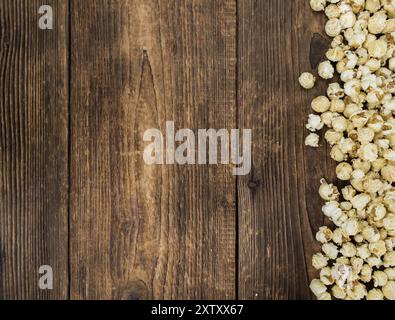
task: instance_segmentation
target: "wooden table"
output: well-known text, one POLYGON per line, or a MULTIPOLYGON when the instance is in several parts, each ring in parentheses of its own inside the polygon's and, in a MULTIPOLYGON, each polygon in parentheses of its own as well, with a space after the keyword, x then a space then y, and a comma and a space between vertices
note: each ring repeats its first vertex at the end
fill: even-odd
POLYGON ((320 178, 325 177, 333 182, 335 164, 330 160, 325 143, 317 151, 304 148, 305 126, 312 98, 325 92, 327 84, 321 79, 314 90, 306 92, 296 83, 300 73, 316 67, 329 43, 323 35, 324 15, 311 12, 307 0, 46 0, 54 9, 54 30, 39 30, 38 25, 40 0, 0 0, 0 299, 311 299, 308 284, 316 274, 310 264, 311 256, 319 247, 313 236, 325 221, 320 211, 322 203, 317 194, 320 178), (233 177, 230 166, 146 166, 141 155, 145 146, 141 137, 146 128, 164 128, 166 121, 175 121, 177 128, 228 128, 253 129, 253 170, 247 177, 233 177), (41 291, 37 285, 40 265, 50 265, 54 271, 54 290, 41 291))

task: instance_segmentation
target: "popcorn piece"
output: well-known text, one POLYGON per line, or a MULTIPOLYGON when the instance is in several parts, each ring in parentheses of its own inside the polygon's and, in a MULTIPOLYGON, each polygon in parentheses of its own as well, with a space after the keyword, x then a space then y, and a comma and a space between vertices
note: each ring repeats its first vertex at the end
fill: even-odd
POLYGON ((319 193, 322 199, 326 201, 336 201, 338 200, 340 195, 338 189, 333 184, 329 184, 323 179, 322 181, 321 179, 321 184, 320 186, 319 193))
POLYGON ((367 295, 367 300, 376 300, 376 301, 380 300, 384 300, 384 295, 381 290, 377 289, 373 289, 369 291, 367 295))
POLYGON ((386 268, 391 267, 395 267, 395 251, 391 251, 393 252, 387 252, 384 256, 384 265, 386 268))
POLYGON ((317 279, 315 279, 311 282, 310 287, 310 288, 317 298, 324 294, 327 290, 326 286, 319 280, 317 279))
POLYGON ((373 273, 373 277, 374 285, 377 289, 377 287, 381 287, 385 286, 388 282, 388 277, 386 273, 382 271, 376 271, 373 273))
POLYGON ((324 11, 326 3, 326 0, 310 0, 310 5, 312 9, 313 10, 318 12, 320 11, 324 11))
POLYGON ((327 112, 330 108, 331 107, 331 103, 327 97, 323 96, 319 96, 312 101, 311 106, 314 111, 318 113, 323 113, 327 112))
POLYGON ((320 253, 313 255, 312 261, 313 267, 318 270, 319 270, 327 266, 328 265, 328 261, 329 259, 324 256, 324 255, 320 253))
POLYGON ((327 243, 323 245, 322 250, 329 259, 335 260, 337 257, 339 253, 337 246, 331 243, 327 243))
POLYGON ((389 281, 383 288, 382 290, 385 298, 389 300, 395 300, 395 281, 389 281))
POLYGON ((312 132, 320 131, 324 126, 324 125, 321 120, 321 117, 317 115, 310 114, 309 116, 308 123, 306 126, 307 129, 312 132))
POLYGON ((321 78, 326 79, 332 79, 334 76, 334 72, 335 72, 334 68, 330 62, 331 61, 326 61, 321 63, 320 63, 318 67, 318 73, 321 78))
POLYGON ((317 233, 316 236, 317 241, 321 242, 323 244, 327 243, 332 240, 333 234, 332 232, 329 228, 325 227, 321 227, 317 233))
POLYGON ((357 252, 355 245, 350 242, 346 242, 348 243, 343 244, 342 249, 341 247, 340 253, 344 256, 350 258, 355 256, 357 252))
MULTIPOLYGON (((325 28, 326 33, 333 39, 326 55, 327 60, 318 65, 318 75, 324 79, 332 79, 336 70, 340 76, 339 82, 334 82, 328 85, 326 96, 319 96, 312 101, 311 106, 315 114, 310 114, 306 128, 312 132, 305 141, 306 145, 318 147, 320 137, 314 133, 326 127, 325 140, 330 147, 330 157, 337 162, 336 175, 339 181, 350 182, 343 187, 340 194, 337 187, 322 180, 318 193, 325 202, 322 208, 323 214, 331 220, 336 227, 332 232, 328 227, 321 227, 315 237, 322 245, 322 252, 313 256, 313 266, 320 271, 320 279, 312 282, 311 288, 319 300, 328 300, 332 298, 350 300, 395 300, 395 186, 395 86, 395 0, 311 0, 310 5, 314 11, 324 11, 328 19, 325 28)), ((314 75, 305 73, 300 78, 301 85, 306 88, 313 88, 315 80, 314 75)))
POLYGON ((305 89, 309 90, 313 88, 315 84, 316 80, 316 79, 311 73, 305 72, 301 74, 301 75, 299 78, 299 82, 301 86, 305 89))
POLYGON ((317 148, 319 147, 319 139, 320 139, 318 135, 314 133, 312 133, 308 135, 305 140, 305 145, 310 147, 317 148))

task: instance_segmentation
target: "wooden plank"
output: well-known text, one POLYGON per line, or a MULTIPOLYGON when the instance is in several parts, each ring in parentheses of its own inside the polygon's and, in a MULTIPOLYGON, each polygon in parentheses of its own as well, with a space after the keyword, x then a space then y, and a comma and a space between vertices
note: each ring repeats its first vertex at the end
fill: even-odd
POLYGON ((175 121, 176 129, 223 128, 234 128, 236 124, 236 0, 157 1, 153 0, 129 0, 77 1, 72 2, 72 87, 71 114, 72 118, 71 219, 71 298, 76 299, 157 299, 206 299, 235 297, 236 206, 235 202, 236 184, 229 166, 147 166, 143 160, 143 133, 149 128, 158 128, 165 132, 165 121, 175 121))
POLYGON ((300 0, 247 0, 238 2, 239 31, 238 55, 239 75, 238 124, 240 128, 253 128, 253 173, 248 177, 239 179, 238 187, 239 203, 239 297, 243 299, 307 299, 311 297, 308 287, 310 281, 314 274, 311 265, 311 256, 318 248, 313 235, 324 222, 320 209, 322 205, 317 193, 321 177, 333 178, 334 168, 329 158, 325 144, 318 150, 309 150, 304 147, 304 137, 307 133, 304 127, 313 97, 324 93, 326 84, 321 80, 315 89, 308 92, 301 89, 296 81, 301 71, 309 71, 316 66, 325 50, 327 42, 323 36, 324 15, 311 12, 308 1, 300 0))
POLYGON ((0 1, 0 280, 0 299, 66 299, 68 295, 68 156, 68 101, 67 16, 68 8, 67 1, 47 0, 46 4, 51 5, 54 13, 54 30, 39 30, 38 25, 38 10, 43 2, 38 0, 0 1), (41 291, 38 286, 39 267, 43 265, 50 265, 54 272, 54 290, 41 291))

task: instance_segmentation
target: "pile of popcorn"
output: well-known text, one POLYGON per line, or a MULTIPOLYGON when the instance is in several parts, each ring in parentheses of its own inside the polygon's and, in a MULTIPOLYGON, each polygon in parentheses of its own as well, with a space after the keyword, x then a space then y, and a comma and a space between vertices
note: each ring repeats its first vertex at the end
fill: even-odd
MULTIPOLYGON (((322 252, 313 256, 313 267, 319 271, 319 278, 312 281, 310 287, 319 300, 337 299, 346 300, 395 300, 395 186, 395 80, 395 0, 310 0, 311 8, 315 11, 324 11, 328 19, 325 28, 327 35, 333 38, 330 49, 326 53, 326 60, 319 65, 318 74, 322 79, 331 80, 325 96, 319 96, 313 100, 311 106, 314 113, 309 116, 306 128, 311 132, 307 137, 305 142, 307 146, 318 147, 321 139, 316 133, 326 127, 325 140, 331 147, 331 156, 338 164, 336 171, 337 178, 347 186, 341 189, 323 179, 319 191, 321 198, 326 202, 322 209, 324 215, 332 221, 333 227, 321 227, 315 238, 322 244, 322 252), (340 76, 338 81, 334 80, 336 71, 340 76)), ((304 89, 313 89, 316 79, 311 73, 303 73, 298 80, 304 89)))

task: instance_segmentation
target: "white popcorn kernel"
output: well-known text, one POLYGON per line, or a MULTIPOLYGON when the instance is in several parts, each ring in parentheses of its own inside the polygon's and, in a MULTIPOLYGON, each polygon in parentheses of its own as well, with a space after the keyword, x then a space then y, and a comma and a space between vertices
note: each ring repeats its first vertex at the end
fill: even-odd
POLYGON ((319 270, 327 266, 328 264, 328 258, 326 258, 323 254, 319 253, 314 255, 313 254, 312 263, 313 267, 318 270, 319 270))
POLYGON ((333 260, 335 260, 337 257, 339 253, 337 246, 331 243, 327 243, 322 246, 322 250, 326 256, 333 260))
POLYGON ((365 264, 364 266, 363 264, 360 274, 360 280, 365 283, 367 283, 371 282, 372 278, 373 271, 371 267, 367 264, 365 264))
POLYGON ((390 214, 383 220, 384 228, 389 231, 394 231, 395 229, 395 216, 394 214, 390 214))
POLYGON ((371 243, 376 242, 380 240, 380 233, 376 229, 371 226, 367 226, 362 230, 362 234, 365 240, 371 243))
POLYGON ((368 51, 370 55, 374 58, 376 58, 380 59, 384 57, 386 55, 388 47, 387 42, 381 39, 379 39, 371 42, 368 47, 368 51))
POLYGON ((315 84, 316 80, 316 79, 311 73, 305 72, 304 73, 303 72, 299 78, 299 82, 300 84, 303 88, 308 90, 313 88, 315 84))
POLYGON ((319 189, 319 193, 322 199, 326 201, 336 201, 338 200, 340 195, 338 190, 337 187, 332 184, 329 184, 325 181, 327 180, 322 179, 321 182, 320 188, 319 189))
POLYGON ((384 295, 381 290, 377 289, 373 289, 369 291, 367 295, 367 300, 374 300, 378 301, 380 300, 384 300, 384 295))
POLYGON ((376 145, 372 143, 368 143, 370 144, 362 145, 358 152, 358 154, 362 160, 370 162, 372 162, 378 159, 378 153, 379 151, 377 145, 376 145))
POLYGON ((323 206, 322 211, 324 214, 326 216, 333 220, 337 220, 338 219, 342 216, 343 212, 342 211, 339 207, 339 204, 336 202, 332 201, 327 203, 323 206))
POLYGON ((320 11, 324 11, 326 4, 326 0, 310 0, 310 7, 311 7, 313 11, 319 12, 320 11))
POLYGON ((320 275, 320 280, 324 285, 329 286, 334 284, 335 280, 334 278, 333 280, 331 269, 330 267, 326 267, 322 269, 321 268, 320 275))
POLYGON ((369 245, 369 249, 371 253, 378 257, 384 256, 383 255, 387 252, 385 242, 382 240, 378 240, 380 241, 370 243, 369 245))
POLYGON ((319 296, 318 295, 318 300, 323 301, 327 301, 332 300, 331 297, 330 293, 326 292, 324 293, 319 296))
POLYGON ((374 13, 381 9, 381 5, 380 0, 366 0, 365 9, 369 11, 370 13, 374 13))
POLYGON ((334 68, 330 62, 331 61, 326 61, 321 63, 320 63, 318 67, 318 73, 321 78, 326 79, 332 79, 334 76, 334 72, 335 72, 334 68))
POLYGON ((395 267, 395 251, 391 251, 393 252, 387 252, 384 256, 384 265, 386 268, 391 267, 395 267))
POLYGON ((388 281, 388 277, 385 272, 381 271, 374 271, 373 274, 372 278, 374 282, 374 287, 382 287, 386 285, 388 281))
POLYGON ((308 118, 308 123, 306 126, 307 129, 312 132, 320 131, 324 126, 324 124, 321 120, 321 117, 317 115, 311 114, 310 114, 308 118))
POLYGON ((375 34, 381 34, 386 26, 387 16, 385 12, 381 11, 376 13, 371 17, 370 18, 368 22, 368 29, 370 33, 375 34))
POLYGON ((344 243, 340 251, 341 254, 346 257, 351 258, 355 256, 357 252, 355 245, 350 242, 344 243))
POLYGON ((326 34, 330 37, 335 37, 341 34, 342 26, 340 20, 336 18, 334 18, 329 20, 328 21, 325 26, 325 30, 326 34))
POLYGON ((319 142, 320 138, 317 134, 313 133, 312 133, 308 135, 305 140, 305 145, 309 147, 318 148, 319 146, 319 142))
POLYGON ((382 266, 382 262, 380 258, 374 256, 370 256, 367 260, 366 262, 373 268, 378 268, 382 266))
MULTIPOLYGON (((343 30, 344 29, 352 28, 356 22, 356 18, 355 14, 351 11, 348 11, 340 16, 339 20, 343 30)), ((383 30, 385 25, 384 23, 383 30)))
POLYGON ((335 298, 338 299, 345 299, 346 297, 346 293, 345 289, 337 285, 335 285, 332 289, 332 293, 335 298))
POLYGON ((357 79, 353 79, 353 80, 346 82, 344 86, 344 93, 348 96, 352 98, 357 98, 359 95, 361 91, 361 81, 357 79))
POLYGON ((391 165, 387 165, 383 167, 381 171, 381 174, 384 179, 390 183, 394 183, 395 181, 395 166, 391 165))
POLYGON ((389 280, 390 281, 394 281, 395 279, 395 268, 388 268, 383 271, 386 273, 386 274, 389 280))
POLYGON ((327 97, 323 96, 319 96, 312 101, 311 106, 313 110, 314 111, 318 113, 323 113, 327 112, 330 108, 331 107, 331 103, 327 97))
POLYGON ((327 243, 332 240, 333 234, 333 232, 327 227, 321 227, 317 233, 316 236, 316 240, 322 243, 323 244, 327 243))
POLYGON ((359 227, 358 220, 356 219, 350 219, 346 221, 346 222, 342 227, 345 233, 349 236, 353 236, 357 235, 359 231, 359 227))
POLYGON ((395 281, 389 281, 383 288, 382 290, 384 295, 386 299, 391 300, 395 300, 395 281))
POLYGON ((327 91, 327 96, 332 100, 336 99, 340 99, 344 97, 345 93, 343 88, 341 87, 339 83, 336 82, 334 83, 329 84, 327 91))
POLYGON ((369 202, 370 202, 371 198, 368 194, 359 194, 352 199, 351 202, 354 208, 360 211, 361 210, 365 209, 369 202))
POLYGON ((313 292, 316 297, 318 297, 327 292, 327 288, 326 287, 320 280, 316 279, 315 279, 311 282, 310 287, 311 291, 313 292))
POLYGON ((348 120, 342 116, 337 116, 332 119, 332 126, 335 131, 341 133, 346 131, 349 123, 348 124, 348 120))
POLYGON ((338 228, 334 230, 333 234, 332 239, 334 243, 340 246, 341 245, 346 242, 350 240, 350 239, 346 233, 340 228, 338 228))
POLYGON ((346 291, 349 298, 353 300, 361 300, 367 295, 367 291, 365 286, 361 283, 357 281, 356 281, 353 286, 353 287, 347 289, 346 291))

